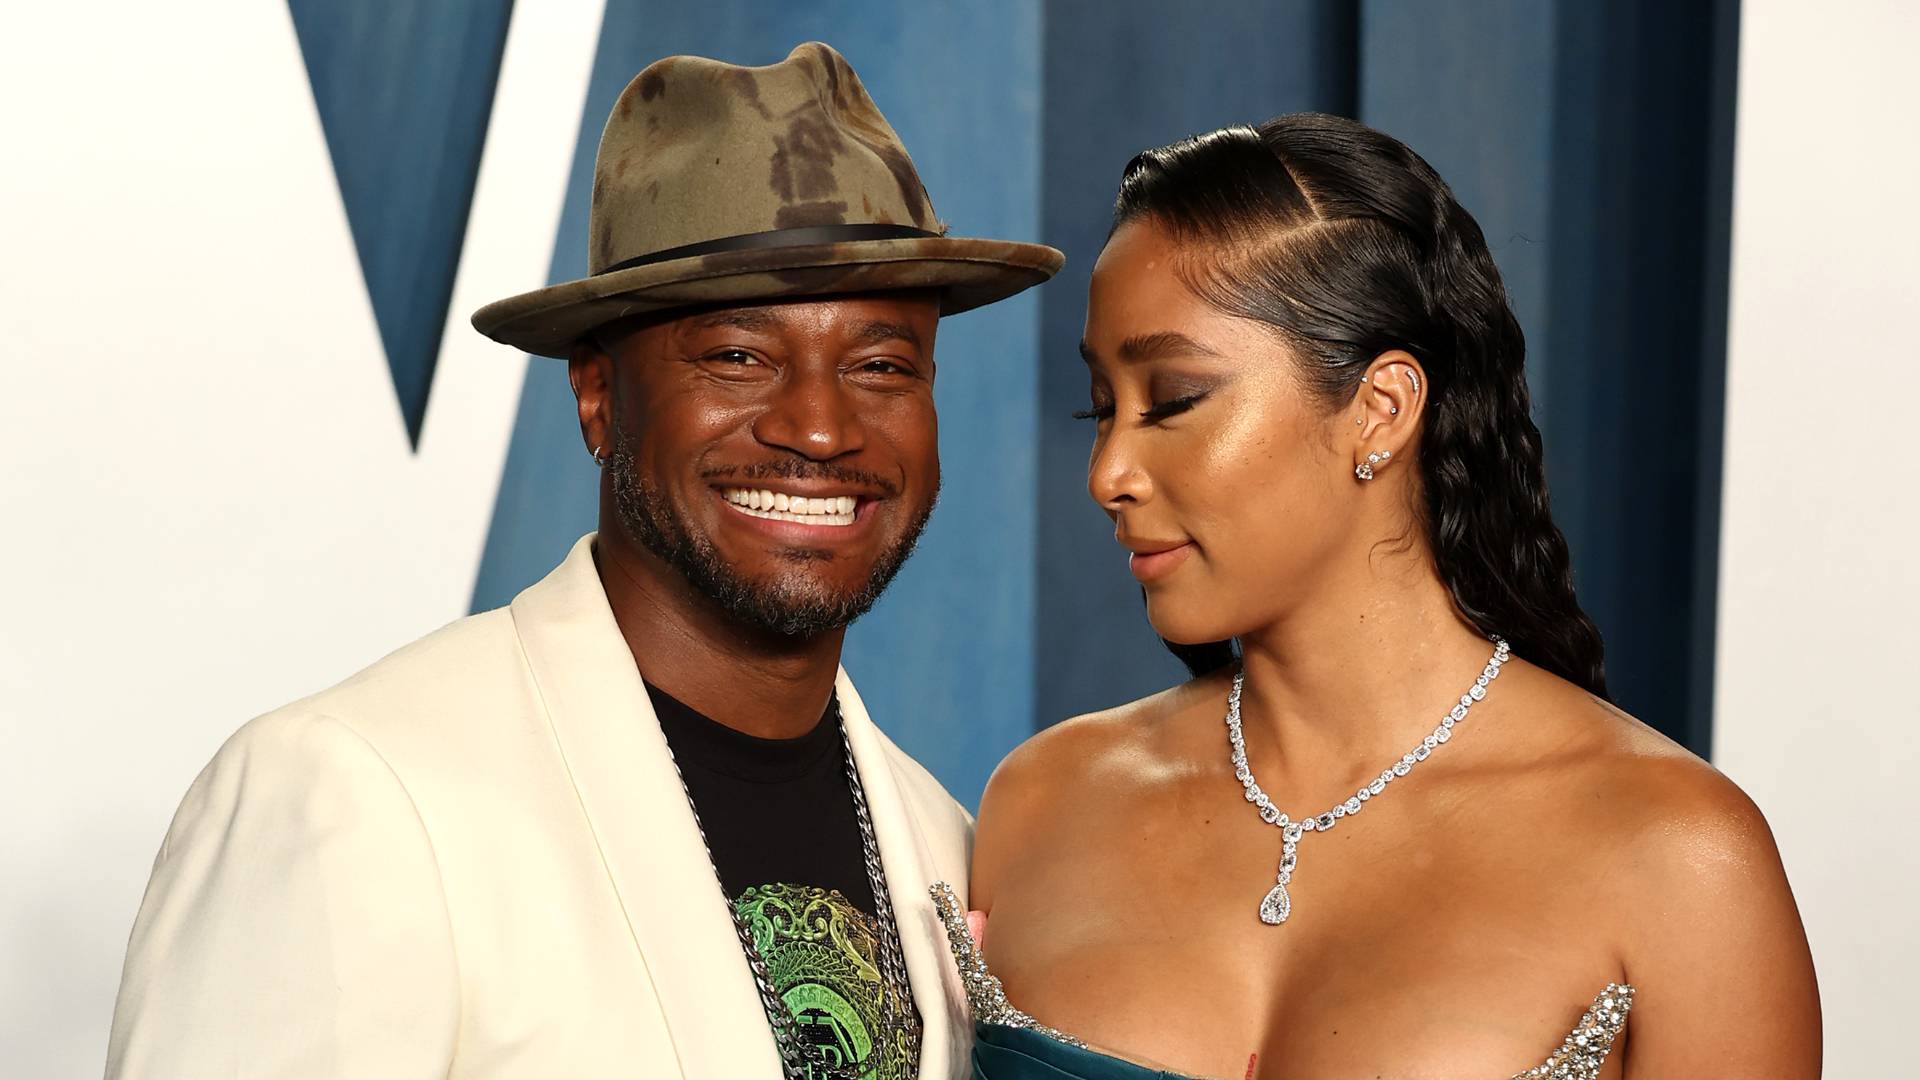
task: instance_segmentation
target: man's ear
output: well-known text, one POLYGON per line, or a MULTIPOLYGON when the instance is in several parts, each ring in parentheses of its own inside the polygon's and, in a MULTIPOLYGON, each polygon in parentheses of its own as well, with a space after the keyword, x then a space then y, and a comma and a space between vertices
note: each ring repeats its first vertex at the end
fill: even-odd
POLYGON ((597 462, 603 463, 610 448, 612 427, 612 358, 591 335, 573 345, 568 362, 569 381, 576 398, 581 433, 586 446, 597 462))

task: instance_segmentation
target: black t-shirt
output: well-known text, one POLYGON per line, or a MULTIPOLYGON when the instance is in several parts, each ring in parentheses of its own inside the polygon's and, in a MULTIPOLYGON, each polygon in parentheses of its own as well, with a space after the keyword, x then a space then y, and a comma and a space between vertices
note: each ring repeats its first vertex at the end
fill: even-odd
POLYGON ((800 1037, 822 1049, 830 1061, 863 1064, 862 1074, 875 1080, 907 1080, 918 1070, 895 1040, 886 1040, 882 1062, 870 1061, 881 1010, 879 928, 850 786, 838 714, 831 706, 811 732, 791 740, 762 739, 720 725, 648 683, 649 696, 698 813, 722 887, 738 913, 752 929, 778 993, 796 1016, 800 1037))

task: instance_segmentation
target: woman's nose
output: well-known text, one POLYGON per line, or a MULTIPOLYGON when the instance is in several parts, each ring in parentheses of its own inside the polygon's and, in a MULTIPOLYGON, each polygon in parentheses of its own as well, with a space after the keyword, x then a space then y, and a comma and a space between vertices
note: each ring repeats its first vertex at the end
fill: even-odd
POLYGON ((1111 431, 1104 436, 1097 438, 1090 460, 1088 474, 1088 491, 1093 500, 1109 513, 1147 501, 1152 495, 1151 483, 1132 450, 1131 441, 1123 432, 1111 431))

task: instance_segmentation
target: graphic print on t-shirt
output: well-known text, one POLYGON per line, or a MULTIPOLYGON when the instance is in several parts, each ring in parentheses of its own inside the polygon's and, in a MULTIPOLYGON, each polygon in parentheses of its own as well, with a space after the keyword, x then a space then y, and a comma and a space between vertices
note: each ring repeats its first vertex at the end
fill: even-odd
POLYGON ((795 1035, 818 1059, 837 1066, 857 1066, 862 1080, 911 1080, 913 1063, 907 1062, 897 1039, 882 1038, 881 1019, 884 983, 880 968, 879 923, 836 890, 782 883, 748 888, 734 903, 769 970, 775 991, 785 1001, 796 1022, 795 1035), (873 1051, 876 1039, 882 1043, 878 1061, 873 1051))
POLYGON ((723 726, 648 683, 649 698, 685 783, 721 887, 768 967, 774 990, 797 1022, 795 1033, 808 1050, 810 1080, 826 1080, 827 1067, 868 1080, 910 1080, 918 1072, 917 1047, 921 1021, 908 987, 897 987, 900 1031, 886 1031, 878 911, 867 854, 870 842, 856 812, 842 720, 836 702, 830 701, 812 730, 796 738, 766 739, 723 726))

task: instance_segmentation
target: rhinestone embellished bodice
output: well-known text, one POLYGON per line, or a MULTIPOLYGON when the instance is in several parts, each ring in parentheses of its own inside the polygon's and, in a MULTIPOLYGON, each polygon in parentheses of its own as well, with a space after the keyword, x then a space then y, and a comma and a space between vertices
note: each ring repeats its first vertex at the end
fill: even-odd
MULTIPOLYGON (((951 949, 964 982, 975 1023, 1029 1030, 1074 1047, 1087 1049, 1084 1041, 1041 1024, 1009 1003, 999 979, 988 970, 982 954, 968 930, 965 913, 952 888, 945 882, 936 882, 930 891, 944 925, 951 949)), ((1608 983, 1566 1037, 1544 1063, 1513 1075, 1512 1080, 1595 1080, 1625 1024, 1635 991, 1631 985, 1608 983)))

